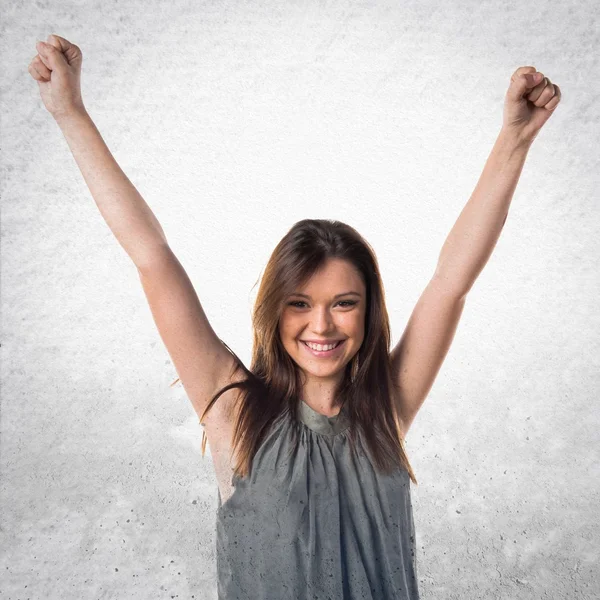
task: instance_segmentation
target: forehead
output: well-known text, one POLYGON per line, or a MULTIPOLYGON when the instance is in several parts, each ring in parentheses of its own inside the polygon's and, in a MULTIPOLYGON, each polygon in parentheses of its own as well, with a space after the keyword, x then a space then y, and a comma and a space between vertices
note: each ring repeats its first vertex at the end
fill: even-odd
POLYGON ((360 273, 352 263, 342 259, 329 259, 321 269, 313 275, 307 283, 296 290, 297 291, 309 294, 316 293, 320 291, 329 292, 337 292, 354 290, 361 293, 365 291, 365 287, 360 273))

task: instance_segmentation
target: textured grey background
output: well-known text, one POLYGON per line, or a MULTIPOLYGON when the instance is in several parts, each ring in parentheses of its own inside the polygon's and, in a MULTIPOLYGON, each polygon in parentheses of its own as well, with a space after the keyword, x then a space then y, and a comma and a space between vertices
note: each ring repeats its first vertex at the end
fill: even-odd
POLYGON ((473 190, 501 125, 504 96, 514 69, 531 64, 561 86, 563 100, 532 147, 496 250, 470 294, 452 348, 429 396, 408 435, 407 448, 420 485, 412 486, 418 545, 419 577, 423 599, 589 599, 598 597, 599 425, 599 160, 598 5, 593 2, 352 2, 2 2, 1 396, 1 597, 9 599, 216 598, 214 534, 217 487, 208 447, 204 461, 200 456, 201 429, 181 385, 168 387, 177 375, 155 327, 134 267, 101 218, 60 130, 46 111, 27 66, 35 54, 35 42, 55 32, 79 45, 83 52, 82 98, 114 156, 155 212, 191 278, 216 332, 249 364, 251 344, 250 315, 256 281, 276 243, 293 223, 303 218, 338 218, 356 227, 374 247, 381 263, 395 344, 434 269, 442 243, 473 190))

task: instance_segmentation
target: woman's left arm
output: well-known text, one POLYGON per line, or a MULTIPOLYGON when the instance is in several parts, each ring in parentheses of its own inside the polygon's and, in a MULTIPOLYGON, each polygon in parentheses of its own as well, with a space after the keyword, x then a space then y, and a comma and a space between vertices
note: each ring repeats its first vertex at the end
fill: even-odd
POLYGON ((535 67, 521 67, 514 72, 506 97, 503 126, 475 189, 443 245, 435 273, 416 304, 402 337, 391 353, 392 376, 397 386, 397 410, 401 419, 404 438, 431 388, 453 340, 465 303, 467 294, 492 253, 507 216, 511 200, 529 149, 535 137, 560 101, 560 89, 542 76, 534 80, 535 67))
POLYGON ((531 145, 545 122, 549 119, 561 98, 560 88, 530 66, 518 68, 511 78, 511 83, 506 94, 502 128, 474 191, 450 232, 441 250, 435 274, 436 281, 449 291, 461 297, 466 295, 485 266, 496 244, 507 217, 511 201, 531 145))

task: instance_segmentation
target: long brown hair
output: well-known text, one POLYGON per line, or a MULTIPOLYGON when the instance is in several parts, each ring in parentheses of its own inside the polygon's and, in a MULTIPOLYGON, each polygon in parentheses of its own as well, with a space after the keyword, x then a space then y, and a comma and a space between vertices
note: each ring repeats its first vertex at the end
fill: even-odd
MULTIPOLYGON (((367 292, 367 302, 364 340, 358 352, 346 367, 346 372, 335 393, 344 407, 348 407, 350 445, 355 450, 356 431, 360 428, 377 468, 387 473, 401 465, 406 469, 412 481, 418 483, 406 455, 399 416, 393 399, 400 393, 391 375, 390 349, 391 337, 389 321, 377 259, 371 246, 354 228, 338 220, 306 219, 295 223, 274 249, 264 271, 252 314, 253 346, 250 370, 246 368, 234 352, 223 342, 236 361, 231 377, 241 369, 246 373, 246 379, 233 382, 219 390, 210 401, 201 418, 200 423, 214 403, 224 392, 235 387, 241 390, 231 452, 237 449, 237 462, 234 472, 239 477, 247 477, 254 456, 275 419, 285 412, 293 415, 296 425, 301 386, 301 372, 284 348, 278 332, 279 321, 287 296, 299 288, 331 258, 343 259, 355 266, 362 276, 367 292)), ((203 434, 202 453, 204 457, 206 439, 203 434)))

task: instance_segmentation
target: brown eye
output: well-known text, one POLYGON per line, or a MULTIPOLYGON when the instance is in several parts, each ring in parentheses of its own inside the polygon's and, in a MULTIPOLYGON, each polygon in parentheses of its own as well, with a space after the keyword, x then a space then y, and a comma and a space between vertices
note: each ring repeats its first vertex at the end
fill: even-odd
MULTIPOLYGON (((357 304, 357 302, 355 301, 341 301, 337 303, 340 304, 344 304, 350 306, 357 304)), ((294 301, 287 304, 290 306, 295 306, 299 304, 305 304, 305 302, 301 301, 294 301)), ((303 307, 299 307, 297 308, 301 308, 303 307)))

